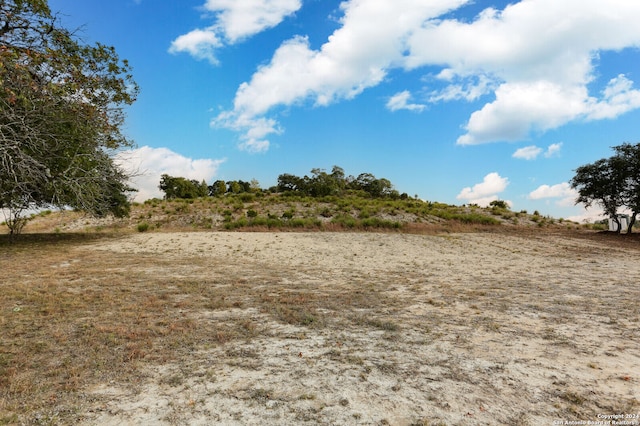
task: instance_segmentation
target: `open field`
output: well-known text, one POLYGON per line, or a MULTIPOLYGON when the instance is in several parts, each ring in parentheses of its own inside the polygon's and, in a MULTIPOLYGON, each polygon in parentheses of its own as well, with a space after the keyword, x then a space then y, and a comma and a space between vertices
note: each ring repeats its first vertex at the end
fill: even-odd
POLYGON ((640 273, 638 239, 585 231, 552 229, 498 229, 488 232, 424 235, 400 233, 182 232, 119 234, 33 234, 13 244, 0 243, 0 332, 0 424, 224 424, 467 425, 472 424, 550 425, 557 420, 603 420, 597 416, 640 413, 640 273))

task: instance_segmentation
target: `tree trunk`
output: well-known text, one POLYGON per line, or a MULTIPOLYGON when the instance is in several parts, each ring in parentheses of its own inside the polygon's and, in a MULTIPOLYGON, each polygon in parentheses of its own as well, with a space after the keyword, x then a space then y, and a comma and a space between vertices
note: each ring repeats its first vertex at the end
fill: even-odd
POLYGON ((636 217, 638 213, 639 212, 633 212, 630 218, 629 224, 627 230, 627 234, 631 234, 632 233, 632 229, 636 221, 636 217))

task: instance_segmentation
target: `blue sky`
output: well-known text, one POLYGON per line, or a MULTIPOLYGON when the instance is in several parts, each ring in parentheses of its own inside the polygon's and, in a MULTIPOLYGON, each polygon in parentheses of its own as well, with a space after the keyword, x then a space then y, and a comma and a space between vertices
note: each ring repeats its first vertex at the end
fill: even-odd
POLYGON ((160 173, 208 180, 258 179, 262 187, 273 186, 281 173, 306 174, 313 168, 343 167, 348 175, 367 172, 390 179, 398 190, 428 200, 454 204, 485 203, 497 198, 509 201, 514 209, 578 219, 585 215, 567 184, 577 166, 611 155, 610 147, 625 142, 639 142, 640 99, 640 2, 629 0, 526 0, 521 2, 449 0, 109 0, 49 0, 52 10, 87 43, 100 42, 114 46, 121 57, 129 60, 142 93, 129 111, 125 132, 138 144, 136 149, 118 154, 122 165, 145 173, 136 179, 140 200, 156 195, 160 173))

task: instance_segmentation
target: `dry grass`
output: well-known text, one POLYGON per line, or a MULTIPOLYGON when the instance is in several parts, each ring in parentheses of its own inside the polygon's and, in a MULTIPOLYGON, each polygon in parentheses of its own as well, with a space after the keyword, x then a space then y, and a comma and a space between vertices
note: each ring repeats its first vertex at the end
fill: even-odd
MULTIPOLYGON (((259 322, 241 315, 233 315, 221 321, 206 320, 222 312, 257 311, 279 323, 316 328, 328 326, 327 314, 354 308, 375 309, 392 301, 387 297, 379 297, 381 290, 373 285, 360 289, 320 292, 305 283, 282 284, 280 277, 294 271, 278 270, 266 271, 250 280, 241 275, 255 273, 255 265, 246 265, 241 272, 222 261, 193 257, 183 259, 85 250, 83 245, 116 240, 122 237, 111 235, 57 235, 26 235, 12 244, 5 240, 0 247, 0 268, 4 271, 0 295, 0 333, 3 337, 0 353, 0 424, 26 421, 45 424, 74 423, 84 418, 83 408, 96 403, 96 397, 85 393, 93 384, 110 383, 136 388, 145 377, 144 366, 175 362, 194 352, 270 335, 270 331, 259 322), (207 271, 216 271, 217 278, 209 277, 207 271)), ((394 327, 383 320, 370 319, 357 324, 386 329, 394 327)))
MULTIPOLYGON (((12 244, 0 238, 0 336, 0 424, 97 424, 104 417, 122 420, 124 399, 133 399, 155 387, 180 390, 180 404, 168 407, 159 421, 169 424, 189 423, 193 418, 242 424, 260 407, 264 423, 281 424, 304 422, 323 423, 338 419, 367 424, 436 424, 455 423, 524 424, 534 418, 595 419, 597 413, 611 414, 639 409, 637 371, 624 366, 637 362, 640 319, 637 261, 603 264, 609 257, 638 252, 635 241, 625 240, 624 252, 603 234, 558 235, 529 231, 525 234, 477 234, 461 239, 456 235, 433 237, 393 234, 416 251, 415 258, 398 254, 403 263, 368 264, 362 252, 336 248, 348 266, 327 267, 321 260, 299 259, 300 253, 280 253, 277 241, 254 249, 244 243, 252 234, 210 234, 174 237, 189 242, 189 249, 139 243, 140 251, 108 249, 132 238, 113 234, 32 234, 12 244), (324 394, 323 385, 283 388, 276 382, 226 382, 228 372, 283 375, 294 383, 309 381, 313 375, 341 378, 359 389, 360 394, 324 394), (363 396, 384 381, 397 404, 409 407, 400 419, 363 412, 361 408, 376 402, 363 396), (479 246, 508 259, 529 259, 530 269, 512 270, 508 263, 481 264, 479 246), (207 402, 212 399, 241 401, 239 412, 215 412, 207 402), (433 263, 419 253, 432 247, 452 254, 433 263), (628 267, 613 279, 610 273, 622 265, 628 267), (601 388, 588 381, 589 374, 597 376, 601 388)), ((392 241, 372 233, 363 244, 383 253, 392 241)), ((347 233, 351 245, 365 237, 347 233)))

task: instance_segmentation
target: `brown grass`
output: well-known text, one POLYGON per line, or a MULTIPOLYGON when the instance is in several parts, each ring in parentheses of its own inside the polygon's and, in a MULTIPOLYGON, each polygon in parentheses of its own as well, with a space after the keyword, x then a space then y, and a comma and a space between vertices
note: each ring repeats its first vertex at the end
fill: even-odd
MULTIPOLYGON (((0 333, 3 337, 0 347, 0 424, 22 421, 41 423, 74 423, 84 418, 80 408, 94 402, 95 397, 87 395, 87 389, 98 383, 112 383, 135 388, 144 378, 144 366, 174 362, 193 352, 270 334, 261 324, 240 315, 219 322, 206 320, 217 312, 254 309, 281 323, 309 327, 326 327, 328 313, 359 307, 375 310, 383 304, 394 304, 388 297, 379 297, 380 289, 374 284, 363 290, 318 292, 306 284, 294 283, 284 286, 279 281, 278 275, 289 271, 268 271, 255 282, 237 275, 237 269, 213 260, 194 257, 181 259, 84 250, 83 245, 123 238, 115 235, 83 234, 31 234, 11 243, 5 238, 0 245, 0 268, 4 271, 0 294, 0 333), (207 271, 217 271, 216 279, 207 277, 207 271)), ((358 323, 378 328, 394 328, 391 323, 376 319, 358 323)), ((245 272, 250 273, 255 267, 247 264, 245 272)))
MULTIPOLYGON (((133 253, 95 250, 96 245, 116 242, 127 236, 111 234, 31 234, 11 243, 0 237, 0 336, 0 424, 75 424, 91 418, 89 414, 110 402, 92 389, 106 385, 138 392, 149 382, 149 370, 164 365, 181 366, 159 379, 160 386, 181 387, 194 377, 216 375, 193 360, 197 353, 217 352, 228 366, 250 370, 260 369, 266 361, 251 344, 270 340, 295 341, 314 335, 332 336, 314 362, 327 359, 345 371, 355 370, 361 382, 375 375, 394 379, 393 393, 409 387, 400 384, 425 373, 417 365, 410 365, 384 352, 406 345, 414 349, 443 342, 472 352, 480 330, 488 338, 508 343, 519 336, 549 344, 549 350, 577 352, 592 360, 599 348, 588 349, 568 331, 578 321, 587 321, 588 326, 614 333, 618 346, 629 348, 638 338, 640 312, 635 304, 640 294, 630 287, 622 295, 607 287, 587 287, 583 276, 576 281, 534 281, 534 275, 495 271, 494 280, 489 276, 458 285, 424 270, 389 271, 372 275, 357 272, 324 280, 323 269, 310 265, 304 269, 285 264, 269 264, 253 261, 239 245, 236 258, 177 253, 167 257, 156 252, 133 253), (547 326, 537 330, 513 321, 513 313, 532 312, 546 319, 547 326), (355 347, 354 336, 365 341, 379 335, 380 352, 373 356, 355 347), (609 309, 621 303, 628 303, 626 309, 609 309), (419 306, 421 314, 411 314, 419 306)), ((544 394, 560 418, 581 418, 585 414, 639 408, 632 396, 617 402, 564 383, 544 394)), ((566 250, 553 246, 557 256, 579 257, 582 262, 597 261, 614 249, 619 256, 620 240, 607 234, 580 233, 567 236, 566 250)), ((441 381, 466 388, 484 381, 441 354, 439 360, 432 359, 433 373, 441 381)), ((247 387, 234 394, 249 406, 270 404, 276 406, 286 400, 279 389, 247 387)), ((557 233, 510 230, 511 235, 537 242, 528 254, 535 260, 548 257, 538 251, 545 239, 557 237, 557 233)), ((296 404, 314 404, 296 414, 298 419, 318 419, 322 410, 312 389, 297 395, 296 404)), ((522 249, 516 244, 503 244, 493 228, 495 250, 505 253, 522 249)), ((618 385, 637 386, 636 372, 623 370, 618 385)), ((585 371, 597 370, 610 357, 603 355, 605 361, 584 361, 585 371)), ((166 423, 179 423, 190 417, 176 409, 166 423)), ((628 236, 622 248, 637 253, 637 240, 628 236)), ((489 368, 499 376, 505 367, 496 360, 489 368)), ((354 404, 344 397, 334 403, 346 410, 354 404)), ((514 425, 520 422, 512 414, 496 417, 514 425)), ((414 424, 438 424, 437 418, 431 423, 416 414, 414 424)), ((482 401, 467 409, 481 416, 482 401)), ((298 357, 305 361, 310 355, 301 350, 298 357)), ((450 404, 433 396, 433 404, 450 404)), ((454 264, 448 267, 453 271, 465 272, 454 264)), ((637 279, 635 266, 628 271, 637 279)))

